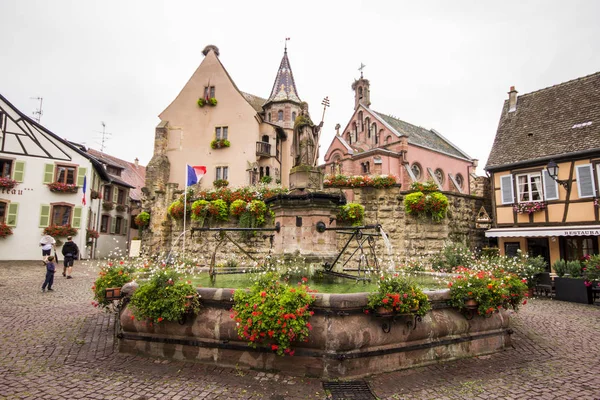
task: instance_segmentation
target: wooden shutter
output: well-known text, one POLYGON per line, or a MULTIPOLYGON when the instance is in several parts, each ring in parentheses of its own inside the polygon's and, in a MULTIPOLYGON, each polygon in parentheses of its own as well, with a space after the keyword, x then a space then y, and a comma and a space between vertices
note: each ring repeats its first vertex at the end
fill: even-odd
POLYGON ((578 193, 580 198, 593 197, 595 193, 594 183, 593 178, 593 172, 591 164, 581 165, 576 167, 577 175, 578 193))
POLYGON ((502 198, 502 204, 510 204, 514 203, 513 180, 511 175, 505 175, 500 177, 501 188, 502 198))
POLYGON ((23 161, 16 161, 14 166, 13 175, 12 179, 13 179, 18 182, 22 183, 24 179, 24 174, 25 162, 23 161))
POLYGON ((113 185, 112 190, 112 201, 113 203, 117 203, 118 199, 119 188, 118 187, 113 185))
POLYGON ((110 233, 113 234, 115 233, 116 225, 116 219, 114 216, 111 220, 110 233))
POLYGON ((87 172, 87 168, 81 167, 78 168, 77 185, 78 187, 82 187, 83 186, 84 178, 85 177, 87 172))
POLYGON ((51 208, 50 205, 43 205, 42 203, 41 207, 40 218, 39 227, 48 227, 50 224, 50 212, 51 208))
POLYGON ((80 206, 76 206, 78 207, 74 207, 73 212, 72 224, 70 225, 74 228, 78 228, 78 230, 81 226, 82 211, 82 207, 80 206))
POLYGON ((16 227, 17 223, 17 219, 18 213, 19 203, 16 203, 12 202, 8 204, 8 211, 6 221, 6 225, 10 226, 11 227, 16 227))
POLYGON ((54 164, 45 164, 44 169, 44 174, 43 183, 45 184, 49 184, 54 182, 54 171, 55 167, 54 164))
POLYGON ((126 218, 123 219, 122 228, 122 234, 127 235, 128 231, 128 219, 126 218))
POLYGON ((544 196, 545 200, 555 200, 559 199, 558 189, 558 185, 556 181, 551 178, 547 170, 543 170, 542 174, 543 180, 544 196))

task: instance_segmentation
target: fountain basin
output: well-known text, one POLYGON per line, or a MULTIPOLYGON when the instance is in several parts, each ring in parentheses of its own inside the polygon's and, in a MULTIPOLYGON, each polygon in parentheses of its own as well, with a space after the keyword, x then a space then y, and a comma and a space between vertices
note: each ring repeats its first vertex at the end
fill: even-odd
POLYGON ((285 372, 293 375, 326 378, 352 378, 496 352, 510 345, 509 314, 504 310, 487 318, 476 316, 469 320, 455 309, 447 307, 448 289, 426 292, 432 304, 432 310, 419 321, 411 317, 382 318, 363 313, 367 303, 368 293, 333 294, 317 294, 312 309, 316 312, 310 321, 313 328, 307 342, 297 344, 294 357, 278 356, 268 348, 252 348, 238 338, 235 324, 229 311, 233 303, 231 289, 213 288, 198 288, 202 303, 201 312, 183 323, 171 322, 150 325, 133 319, 130 308, 124 307, 120 315, 121 328, 119 350, 123 352, 179 360, 194 361, 220 366, 285 372))

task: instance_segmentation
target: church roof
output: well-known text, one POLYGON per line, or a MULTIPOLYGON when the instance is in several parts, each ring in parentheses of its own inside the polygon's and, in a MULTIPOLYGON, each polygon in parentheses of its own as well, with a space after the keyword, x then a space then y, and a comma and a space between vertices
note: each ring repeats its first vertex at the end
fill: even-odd
POLYGON ((409 143, 460 158, 471 160, 469 156, 445 138, 438 132, 433 129, 429 130, 409 123, 388 115, 371 110, 364 107, 376 116, 394 132, 399 136, 406 136, 409 143))
POLYGON ((292 101, 299 103, 301 102, 297 92, 289 60, 287 55, 287 51, 285 51, 280 65, 277 74, 272 90, 267 102, 292 101))

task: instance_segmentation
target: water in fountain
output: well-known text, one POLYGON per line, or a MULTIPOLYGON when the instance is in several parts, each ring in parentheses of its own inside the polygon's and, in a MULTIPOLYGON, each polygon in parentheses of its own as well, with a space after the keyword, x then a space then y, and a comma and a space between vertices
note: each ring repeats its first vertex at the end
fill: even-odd
POLYGON ((387 235, 381 226, 380 226, 379 230, 382 238, 385 245, 388 257, 388 269, 390 270, 394 270, 394 266, 392 254, 392 246, 390 241, 387 235))

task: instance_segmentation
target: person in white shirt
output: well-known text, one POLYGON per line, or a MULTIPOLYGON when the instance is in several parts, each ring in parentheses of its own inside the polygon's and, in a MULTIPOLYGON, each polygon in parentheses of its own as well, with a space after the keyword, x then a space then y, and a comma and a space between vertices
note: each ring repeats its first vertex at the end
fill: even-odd
POLYGON ((56 242, 55 240, 52 236, 48 235, 44 235, 41 239, 40 241, 40 245, 42 248, 43 263, 45 265, 48 259, 48 256, 50 256, 53 249, 55 249, 56 242))

